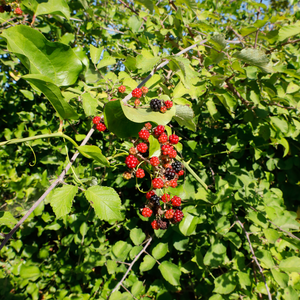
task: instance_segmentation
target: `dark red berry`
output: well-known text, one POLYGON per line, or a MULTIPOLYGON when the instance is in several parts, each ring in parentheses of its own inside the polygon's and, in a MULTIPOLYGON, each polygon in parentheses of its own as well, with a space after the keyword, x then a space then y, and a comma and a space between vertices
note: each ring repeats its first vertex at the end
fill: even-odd
POLYGON ((142 214, 144 217, 151 217, 152 213, 152 210, 149 208, 145 207, 144 209, 143 207, 142 214))
POLYGON ((146 152, 148 148, 148 146, 144 143, 139 143, 137 146, 137 150, 141 153, 146 153, 146 152))
POLYGON ((177 154, 176 150, 174 149, 170 149, 168 153, 168 156, 171 158, 176 158, 177 154))
POLYGON ((177 179, 174 179, 169 181, 169 186, 171 186, 173 188, 177 187, 177 179))
POLYGON ((5 9, 4 11, 4 6, 1 5, 0 8, 0 13, 4 13, 5 9))
POLYGON ((136 176, 137 178, 141 178, 145 177, 145 173, 144 170, 139 168, 136 172, 136 176))
POLYGON ((158 166, 160 163, 159 158, 155 156, 151 158, 150 157, 150 162, 152 166, 158 166))
POLYGON ((164 203, 171 201, 170 200, 170 195, 166 194, 163 194, 162 198, 161 198, 164 203))
POLYGON ((179 142, 179 137, 177 135, 173 134, 169 136, 169 140, 171 142, 169 143, 176 144, 179 142))
POLYGON ((164 185, 164 183, 162 179, 160 178, 156 178, 152 180, 152 185, 154 189, 161 189, 164 185))
POLYGON ((151 198, 151 196, 155 195, 155 191, 153 190, 150 191, 146 193, 146 198, 149 199, 151 198))
POLYGON ((163 144, 167 142, 168 141, 168 137, 167 134, 163 133, 159 136, 158 140, 159 142, 159 143, 163 144))
POLYGON ((169 224, 169 221, 166 219, 160 219, 156 221, 158 222, 157 223, 159 227, 159 228, 164 230, 168 228, 169 224))
POLYGON ((149 131, 147 130, 142 129, 142 131, 141 129, 139 133, 138 133, 140 138, 144 140, 148 140, 148 139, 150 135, 149 131))
POLYGON ((181 198, 177 196, 174 196, 171 200, 171 202, 173 206, 177 206, 177 207, 181 205, 181 198))
POLYGON ((168 110, 167 109, 166 106, 162 106, 160 109, 161 112, 164 113, 168 110))
POLYGON ((126 91, 126 87, 122 85, 118 88, 118 90, 120 93, 124 93, 126 91))
POLYGON ((106 129, 106 128, 105 124, 100 122, 100 123, 97 124, 96 129, 101 132, 105 131, 106 129))
POLYGON ((99 116, 95 116, 92 121, 94 124, 98 124, 101 120, 101 117, 99 116))
POLYGON ((16 15, 22 15, 23 13, 23 12, 19 7, 15 9, 14 12, 16 15))
POLYGON ((141 98, 143 93, 142 94, 142 90, 139 88, 135 88, 132 92, 132 96, 136 98, 141 98))
POLYGON ((137 158, 136 157, 132 155, 128 155, 125 160, 125 162, 128 168, 132 169, 136 167, 137 166, 139 162, 137 158))
POLYGON ((180 176, 184 175, 184 170, 180 170, 178 173, 178 176, 180 176))
POLYGON ((175 223, 177 223, 181 221, 184 215, 182 211, 177 209, 174 214, 174 215, 173 219, 175 223))
POLYGON ((161 228, 159 226, 157 220, 155 220, 151 222, 151 225, 154 230, 157 230, 161 228))
POLYGON ((151 122, 150 124, 149 122, 145 124, 145 128, 149 130, 152 128, 151 122))

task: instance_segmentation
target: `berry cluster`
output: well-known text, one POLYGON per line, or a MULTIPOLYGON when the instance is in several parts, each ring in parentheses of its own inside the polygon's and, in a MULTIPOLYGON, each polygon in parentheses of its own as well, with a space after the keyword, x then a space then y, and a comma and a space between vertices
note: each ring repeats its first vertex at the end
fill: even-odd
POLYGON ((137 178, 144 178, 146 170, 152 178, 151 184, 152 188, 146 195, 146 203, 141 207, 140 212, 144 217, 150 218, 154 218, 151 224, 154 229, 167 229, 170 224, 174 224, 180 222, 184 216, 181 210, 181 198, 175 195, 171 195, 169 187, 175 188, 179 179, 184 173, 182 164, 176 160, 177 152, 175 146, 179 141, 178 135, 172 134, 168 137, 164 125, 159 125, 153 129, 151 123, 146 123, 138 134, 139 138, 133 141, 134 146, 129 149, 130 154, 126 157, 125 162, 130 171, 126 171, 123 175, 124 179, 129 179, 135 176, 137 178), (149 157, 149 138, 151 134, 160 144, 161 151, 159 156, 155 156, 149 157))
POLYGON ((151 110, 155 111, 159 111, 163 113, 164 113, 173 106, 173 102, 169 100, 165 101, 155 98, 150 101, 150 106, 151 110))
POLYGON ((97 125, 96 126, 96 129, 101 132, 106 130, 107 129, 104 123, 103 118, 102 118, 99 116, 95 116, 93 119, 93 124, 97 125))
MULTIPOLYGON (((0 13, 8 12, 8 13, 12 12, 12 8, 11 5, 1 5, 0 8, 0 13)), ((22 15, 23 13, 23 11, 18 7, 17 6, 14 10, 14 14, 17 15, 22 15)))

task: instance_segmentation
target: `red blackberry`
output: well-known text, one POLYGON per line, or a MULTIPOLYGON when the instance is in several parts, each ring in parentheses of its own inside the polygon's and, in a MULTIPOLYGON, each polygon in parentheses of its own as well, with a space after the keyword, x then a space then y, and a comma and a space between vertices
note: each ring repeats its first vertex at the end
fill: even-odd
POLYGON ((172 168, 170 164, 168 163, 164 164, 163 166, 165 169, 170 168, 172 168))
POLYGON ((125 162, 128 168, 132 169, 136 167, 137 166, 139 162, 137 158, 136 157, 132 155, 128 155, 125 160, 125 162))
POLYGON ((169 109, 173 106, 173 102, 169 100, 167 100, 166 102, 165 100, 165 105, 167 109, 169 109))
POLYGON ((118 88, 118 90, 120 93, 124 93, 126 91, 126 87, 122 85, 118 88))
POLYGON ((136 98, 141 98, 142 96, 142 92, 140 88, 135 88, 132 92, 132 96, 136 98))
POLYGON ((157 99, 152 99, 150 102, 150 108, 154 111, 160 111, 160 109, 162 105, 162 104, 161 100, 157 99))
POLYGON ((99 116, 95 116, 92 121, 94 123, 92 124, 97 124, 101 121, 101 117, 99 116))
POLYGON ((23 12, 18 6, 14 11, 15 14, 18 15, 22 15, 23 13, 23 12))
POLYGON ((176 158, 177 154, 176 150, 174 149, 170 149, 168 155, 170 158, 176 158))
POLYGON ((174 213, 175 213, 173 209, 170 209, 166 211, 165 214, 165 218, 168 219, 172 219, 174 215, 174 213))
POLYGON ((182 211, 177 209, 174 214, 174 215, 173 219, 175 223, 177 223, 181 221, 184 215, 182 211))
POLYGON ((106 129, 106 128, 105 124, 100 122, 100 123, 97 124, 96 129, 101 132, 105 131, 106 129))
POLYGON ((170 201, 170 195, 166 194, 163 194, 162 198, 160 199, 165 203, 170 201))
POLYGON ((174 172, 178 172, 182 170, 182 164, 178 161, 175 160, 172 164, 172 168, 176 171, 174 172))
POLYGON ((4 6, 2 4, 0 7, 0 13, 4 13, 4 6))
POLYGON ((179 142, 179 137, 177 135, 173 134, 169 136, 169 140, 171 142, 169 143, 176 144, 179 142))
POLYGON ((160 109, 161 112, 164 113, 168 110, 167 109, 166 106, 162 106, 160 109))
POLYGON ((152 128, 151 122, 150 124, 149 122, 145 124, 145 128, 149 130, 152 128))
POLYGON ((142 214, 144 217, 151 217, 152 213, 152 210, 149 208, 145 207, 144 209, 143 207, 142 214))
POLYGON ((184 175, 184 170, 180 170, 178 173, 178 176, 180 176, 184 175))
POLYGON ((171 200, 172 205, 177 207, 181 205, 181 198, 177 196, 174 196, 171 200))
POLYGON ((146 193, 146 197, 147 199, 151 199, 151 196, 155 195, 155 191, 153 190, 150 191, 146 193))
POLYGON ((167 229, 169 225, 169 221, 166 219, 161 219, 157 220, 157 225, 158 225, 160 229, 166 230, 167 229))
POLYGON ((167 142, 168 141, 168 137, 167 134, 163 133, 159 136, 158 140, 159 142, 159 143, 163 144, 167 142))
POLYGON ((131 155, 135 155, 137 152, 137 150, 133 147, 132 146, 129 150, 129 152, 131 155))
POLYGON ((160 205, 160 202, 161 198, 155 194, 156 195, 152 195, 150 199, 151 202, 156 205, 160 205))
POLYGON ((174 178, 176 174, 175 170, 171 169, 172 168, 167 168, 165 171, 164 175, 168 181, 169 180, 170 180, 174 178))
POLYGON ((155 156, 151 158, 150 157, 150 162, 152 166, 158 166, 160 163, 159 158, 155 156))
POLYGON ((141 88, 141 90, 144 95, 148 93, 148 88, 144 86, 141 88))
POLYGON ((146 152, 148 148, 148 146, 144 143, 139 143, 137 146, 137 150, 141 153, 146 153, 146 152))
POLYGON ((158 125, 154 130, 154 134, 158 136, 162 134, 163 132, 164 134, 165 128, 163 125, 158 125))
POLYGON ((136 176, 137 178, 141 178, 145 177, 145 173, 144 170, 139 168, 136 172, 136 176))
POLYGON ((161 149, 163 153, 163 155, 168 155, 169 152, 172 148, 173 150, 173 147, 169 145, 162 145, 161 149))
POLYGON ((151 225, 154 230, 157 230, 161 228, 159 226, 157 220, 155 220, 151 222, 151 225))
POLYGON ((172 188, 178 187, 177 186, 177 179, 172 179, 174 180, 170 180, 169 183, 172 188))
POLYGON ((154 189, 161 189, 164 185, 164 183, 162 179, 160 178, 156 178, 152 180, 152 185, 154 189))
POLYGON ((140 138, 144 140, 148 140, 148 139, 150 135, 149 131, 147 130, 142 129, 142 131, 141 129, 139 133, 138 133, 140 138))

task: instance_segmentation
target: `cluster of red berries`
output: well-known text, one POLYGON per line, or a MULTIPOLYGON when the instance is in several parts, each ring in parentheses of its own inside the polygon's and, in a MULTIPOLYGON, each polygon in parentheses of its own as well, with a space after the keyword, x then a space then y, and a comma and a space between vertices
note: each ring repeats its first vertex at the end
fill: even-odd
POLYGON ((125 158, 125 163, 130 170, 125 172, 122 176, 126 179, 131 179, 134 175, 138 178, 144 178, 146 169, 150 175, 156 177, 151 180, 152 186, 151 190, 146 195, 147 202, 141 209, 141 214, 145 217, 149 217, 154 216, 155 220, 151 222, 153 229, 167 229, 170 223, 174 224, 179 222, 183 219, 183 214, 181 210, 181 198, 177 196, 171 197, 168 193, 164 193, 161 189, 173 188, 177 187, 177 182, 180 176, 184 174, 183 166, 179 161, 175 160, 177 153, 176 149, 174 145, 178 144, 179 140, 178 136, 174 134, 168 136, 164 125, 159 125, 153 129, 151 123, 146 123, 143 129, 140 130, 138 139, 134 141, 134 146, 129 149, 129 155, 125 158), (151 134, 160 144, 160 155, 149 157, 149 138, 151 134), (144 166, 145 170, 140 167, 144 166), (157 196, 162 193, 161 197, 157 196))
MULTIPOLYGON (((1 5, 0 8, 0 13, 9 12, 13 11, 12 10, 12 7, 9 5, 1 5)), ((22 15, 23 13, 23 11, 18 7, 14 9, 14 14, 18 15, 22 15)))
POLYGON ((97 125, 96 126, 96 129, 101 132, 105 131, 107 129, 104 123, 103 118, 102 118, 99 116, 95 116, 93 119, 93 124, 97 125))

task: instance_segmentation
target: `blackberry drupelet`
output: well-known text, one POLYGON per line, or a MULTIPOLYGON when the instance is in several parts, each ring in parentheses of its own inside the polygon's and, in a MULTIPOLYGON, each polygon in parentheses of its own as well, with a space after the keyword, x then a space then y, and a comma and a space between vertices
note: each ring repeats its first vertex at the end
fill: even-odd
POLYGON ((168 181, 169 180, 170 180, 174 178, 176 174, 176 171, 170 168, 168 168, 165 170, 165 174, 164 174, 168 181))
POLYGON ((175 162, 171 164, 172 168, 176 171, 174 172, 178 172, 182 170, 182 164, 178 161, 173 161, 175 162))
POLYGON ((160 100, 156 98, 157 99, 152 99, 150 102, 150 108, 154 111, 160 111, 162 104, 161 100, 160 100))

